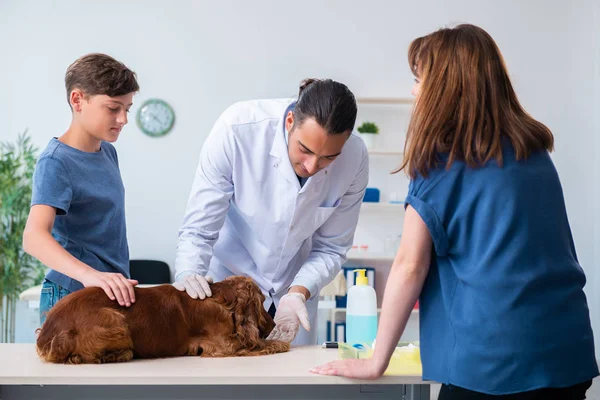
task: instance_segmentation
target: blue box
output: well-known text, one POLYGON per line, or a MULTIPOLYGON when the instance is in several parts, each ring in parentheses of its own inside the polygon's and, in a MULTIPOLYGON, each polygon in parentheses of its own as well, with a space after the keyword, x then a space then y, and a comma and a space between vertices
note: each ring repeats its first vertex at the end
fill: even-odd
POLYGON ((371 188, 367 187, 363 198, 363 202, 379 202, 380 200, 380 193, 379 189, 375 188, 371 188))

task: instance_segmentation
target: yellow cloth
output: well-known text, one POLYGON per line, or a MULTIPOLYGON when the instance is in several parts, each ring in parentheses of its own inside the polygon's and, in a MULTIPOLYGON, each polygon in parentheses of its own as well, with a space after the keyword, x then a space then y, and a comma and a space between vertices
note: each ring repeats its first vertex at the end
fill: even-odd
MULTIPOLYGON (((391 357, 389 365, 384 374, 385 375, 418 376, 422 376, 422 368, 420 356, 420 351, 419 347, 412 345, 397 347, 391 357)), ((348 344, 344 343, 338 343, 338 354, 340 359, 355 358, 370 358, 374 350, 368 347, 362 350, 359 350, 348 344)))

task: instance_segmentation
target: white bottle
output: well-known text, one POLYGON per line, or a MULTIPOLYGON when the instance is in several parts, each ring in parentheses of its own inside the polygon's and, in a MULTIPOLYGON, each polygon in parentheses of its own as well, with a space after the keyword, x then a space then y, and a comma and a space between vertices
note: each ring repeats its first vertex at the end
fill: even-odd
POLYGON ((375 289, 368 285, 368 280, 365 269, 358 269, 353 271, 359 273, 356 280, 356 284, 350 288, 347 294, 346 327, 346 341, 350 344, 361 344, 371 346, 376 337, 377 331, 377 301, 375 289))

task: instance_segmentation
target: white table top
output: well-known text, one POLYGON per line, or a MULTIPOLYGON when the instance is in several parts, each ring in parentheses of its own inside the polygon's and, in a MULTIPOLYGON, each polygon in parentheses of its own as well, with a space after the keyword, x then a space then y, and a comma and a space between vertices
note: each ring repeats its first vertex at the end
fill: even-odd
POLYGON ((319 346, 296 347, 287 353, 266 356, 223 358, 184 357, 150 360, 133 360, 129 362, 94 365, 68 365, 45 363, 38 358, 34 344, 0 344, 0 385, 191 385, 268 385, 291 384, 297 385, 364 384, 424 384, 420 376, 385 376, 375 381, 360 381, 338 377, 314 375, 309 372, 310 368, 338 358, 336 349, 324 349, 319 346))

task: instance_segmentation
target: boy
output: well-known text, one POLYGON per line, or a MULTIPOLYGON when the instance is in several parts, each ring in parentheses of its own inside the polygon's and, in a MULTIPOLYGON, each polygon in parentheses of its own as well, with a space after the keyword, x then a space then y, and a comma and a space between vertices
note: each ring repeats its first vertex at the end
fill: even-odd
POLYGON ((139 89, 135 73, 113 58, 103 54, 88 54, 78 59, 66 69, 65 82, 68 100, 72 112, 72 120, 69 128, 60 138, 53 138, 40 156, 33 177, 32 204, 23 237, 23 249, 50 268, 42 287, 40 302, 40 320, 43 325, 47 313, 61 298, 84 287, 101 287, 112 301, 116 299, 121 306, 129 306, 135 301, 133 288, 137 281, 129 279, 129 256, 125 222, 124 189, 120 174, 116 150, 110 143, 116 141, 123 126, 128 122, 127 117, 134 95, 139 89))

